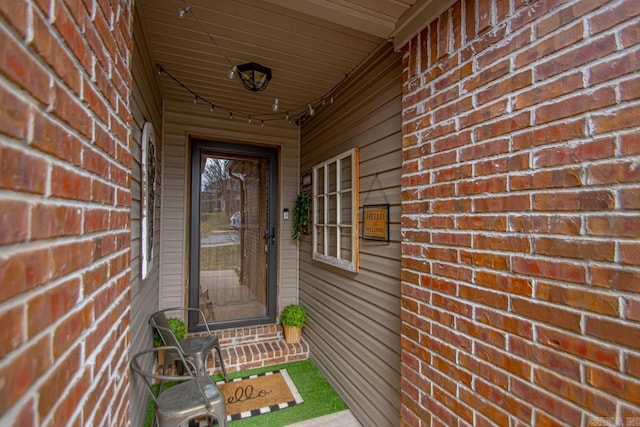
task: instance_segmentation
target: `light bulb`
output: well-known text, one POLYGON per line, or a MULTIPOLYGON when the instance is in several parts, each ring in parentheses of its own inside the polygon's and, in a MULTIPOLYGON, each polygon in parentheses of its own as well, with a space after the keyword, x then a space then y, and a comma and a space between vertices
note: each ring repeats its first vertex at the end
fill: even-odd
POLYGON ((235 76, 237 72, 237 66, 234 65, 231 70, 230 70, 228 74, 228 78, 231 80, 235 79, 235 76))
POLYGON ((248 119, 248 123, 251 124, 252 122, 252 118, 249 114, 248 119))
POLYGON ((184 18, 188 12, 189 12, 191 8, 189 5, 185 5, 181 10, 180 8, 179 15, 179 19, 184 19, 184 18))
POLYGON ((229 114, 229 119, 232 120, 233 120, 233 114, 231 111, 229 114))
POLYGON ((215 108, 216 107, 212 104, 210 108, 210 112, 213 113, 215 108))
POLYGON ((277 98, 275 98, 274 101, 272 108, 272 109, 274 112, 278 112, 279 108, 279 99, 277 98))
POLYGON ((197 104, 198 98, 196 95, 194 98, 194 104, 197 104))
POLYGON ((264 127, 264 120, 261 120, 261 127, 264 127))
POLYGON ((290 117, 288 112, 289 111, 285 112, 285 116, 286 120, 289 120, 290 122, 290 117))

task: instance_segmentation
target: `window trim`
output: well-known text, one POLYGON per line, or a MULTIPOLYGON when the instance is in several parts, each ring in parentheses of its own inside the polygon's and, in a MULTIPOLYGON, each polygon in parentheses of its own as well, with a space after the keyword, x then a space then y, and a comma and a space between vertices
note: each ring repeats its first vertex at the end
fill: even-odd
POLYGON ((313 201, 312 205, 313 213, 313 226, 312 259, 324 263, 352 272, 359 272, 359 157, 357 148, 354 148, 313 166, 313 201), (342 214, 336 216, 336 224, 329 224, 327 220, 327 213, 329 209, 329 203, 323 203, 323 212, 319 213, 319 198, 325 198, 329 195, 336 195, 336 209, 342 213, 342 204, 343 200, 341 196, 348 192, 352 193, 350 199, 351 207, 350 224, 343 222, 342 214), (323 237, 324 245, 324 254, 317 251, 318 240, 321 226, 324 230, 332 227, 336 228, 335 238, 336 256, 327 255, 329 245, 328 238, 328 233, 324 231, 323 237), (350 260, 340 258, 341 247, 340 230, 350 228, 351 242, 350 250, 352 255, 350 260), (351 181, 351 188, 344 191, 341 187, 342 162, 350 157, 351 181), (336 176, 335 191, 329 191, 329 175, 327 171, 331 164, 335 164, 336 176), (322 168, 323 172, 323 193, 319 193, 319 172, 322 168), (321 214, 323 219, 321 224, 318 220, 321 214))
POLYGON ((141 244, 141 279, 146 280, 149 276, 152 270, 154 262, 154 233, 155 223, 156 183, 157 179, 156 160, 156 148, 154 128, 152 122, 144 122, 141 143, 141 179, 140 183, 141 193, 141 216, 140 220, 141 224, 140 238, 141 244))

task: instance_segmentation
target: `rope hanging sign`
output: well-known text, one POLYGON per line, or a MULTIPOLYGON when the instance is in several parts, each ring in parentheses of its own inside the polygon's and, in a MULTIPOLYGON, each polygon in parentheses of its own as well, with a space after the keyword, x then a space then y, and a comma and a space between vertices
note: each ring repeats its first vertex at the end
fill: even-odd
POLYGON ((389 242, 389 202, 383 189, 382 192, 387 203, 383 204, 376 204, 368 205, 367 200, 375 182, 377 181, 380 188, 382 188, 377 172, 365 197, 365 200, 363 206, 363 219, 362 240, 371 240, 389 242))

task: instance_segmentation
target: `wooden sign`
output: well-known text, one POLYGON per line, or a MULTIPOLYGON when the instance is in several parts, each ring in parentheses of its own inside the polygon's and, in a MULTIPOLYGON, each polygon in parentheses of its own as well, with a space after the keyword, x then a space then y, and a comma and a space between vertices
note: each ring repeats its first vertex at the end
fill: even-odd
POLYGON ((389 241, 389 204, 382 204, 380 205, 365 205, 363 208, 363 234, 362 238, 368 240, 389 241))

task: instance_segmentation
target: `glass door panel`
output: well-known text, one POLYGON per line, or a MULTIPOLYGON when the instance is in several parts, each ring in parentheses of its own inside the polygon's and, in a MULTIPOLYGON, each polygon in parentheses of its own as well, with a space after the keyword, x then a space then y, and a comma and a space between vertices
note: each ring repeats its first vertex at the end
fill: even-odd
POLYGON ((191 160, 199 169, 192 172, 192 209, 197 209, 196 214, 192 213, 190 289, 190 305, 202 309, 209 323, 231 326, 264 323, 274 317, 275 303, 275 264, 269 261, 275 258, 275 239, 270 234, 275 234, 276 226, 269 222, 277 217, 270 212, 276 202, 270 199, 273 194, 273 160, 271 156, 260 153, 253 154, 240 146, 219 144, 198 144, 191 160), (193 263, 193 256, 197 254, 197 262, 193 263))

